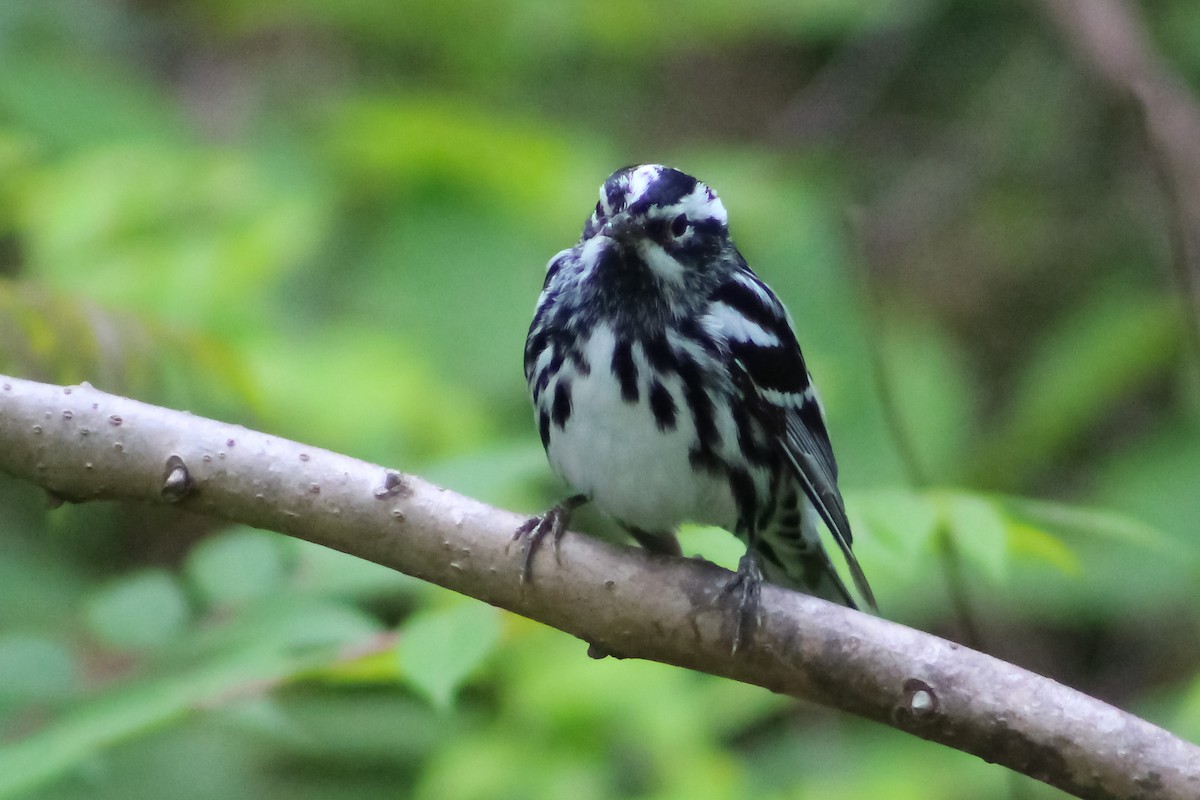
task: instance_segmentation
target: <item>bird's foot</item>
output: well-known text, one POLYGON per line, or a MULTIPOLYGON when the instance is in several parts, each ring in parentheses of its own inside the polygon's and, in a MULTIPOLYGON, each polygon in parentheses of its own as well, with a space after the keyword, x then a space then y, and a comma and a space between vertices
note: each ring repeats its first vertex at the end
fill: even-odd
POLYGON ((735 602, 735 625, 731 653, 736 654, 738 650, 750 644, 758 627, 761 618, 760 599, 761 585, 764 580, 758 556, 753 550, 747 550, 740 560, 735 576, 721 589, 720 597, 731 597, 735 602))
POLYGON ((585 495, 579 494, 567 498, 552 507, 543 515, 531 517, 515 531, 510 543, 523 539, 523 559, 519 579, 522 584, 527 583, 531 577, 533 556, 547 536, 551 537, 556 563, 561 563, 559 547, 561 539, 566 530, 573 512, 589 500, 585 495))

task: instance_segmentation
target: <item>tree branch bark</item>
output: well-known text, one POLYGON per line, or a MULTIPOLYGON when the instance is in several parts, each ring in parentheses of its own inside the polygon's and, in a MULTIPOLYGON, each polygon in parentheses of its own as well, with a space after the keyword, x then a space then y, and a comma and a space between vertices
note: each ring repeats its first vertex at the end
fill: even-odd
POLYGON ((56 497, 75 502, 103 499, 164 503, 306 539, 418 577, 569 632, 611 654, 649 659, 726 677, 848 711, 1005 766, 1085 798, 1148 798, 1192 800, 1200 796, 1200 749, 1144 721, 1041 676, 930 635, 769 584, 762 591, 763 621, 751 646, 732 656, 733 615, 720 594, 730 574, 707 562, 654 556, 573 533, 564 537, 557 565, 550 547, 538 553, 531 583, 518 583, 520 554, 507 552, 511 536, 523 518, 382 467, 273 436, 112 395, 87 386, 61 387, 0 376, 0 470, 43 486, 56 497))

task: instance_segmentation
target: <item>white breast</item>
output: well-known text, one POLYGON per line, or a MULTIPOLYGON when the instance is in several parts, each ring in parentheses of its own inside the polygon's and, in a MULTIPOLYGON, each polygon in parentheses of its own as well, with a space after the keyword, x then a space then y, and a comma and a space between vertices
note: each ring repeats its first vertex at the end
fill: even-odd
MULTIPOLYGON (((690 521, 733 529, 736 523, 735 506, 726 477, 692 467, 688 454, 696 442, 695 426, 677 375, 658 376, 674 402, 676 411, 674 429, 660 431, 648 401, 653 375, 640 346, 633 347, 633 359, 637 370, 638 402, 626 402, 611 368, 615 340, 610 327, 598 325, 582 349, 591 370, 586 377, 566 363, 558 376, 571 382, 571 412, 563 428, 552 425, 547 453, 552 466, 573 488, 590 496, 599 508, 622 523, 652 532, 674 530, 681 522, 690 521)), ((717 417, 718 428, 728 435, 734 431, 732 419, 717 417)), ((553 380, 541 397, 544 403, 554 397, 556 384, 553 380)))

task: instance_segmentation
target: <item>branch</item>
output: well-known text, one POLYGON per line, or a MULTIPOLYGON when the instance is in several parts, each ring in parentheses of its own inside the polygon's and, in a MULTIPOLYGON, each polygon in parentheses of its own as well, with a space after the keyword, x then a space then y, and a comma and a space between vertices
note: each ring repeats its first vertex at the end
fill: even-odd
POLYGON ((1149 35, 1135 5, 1123 0, 1037 0, 1046 15, 1055 24, 1066 41, 1073 47, 1084 65, 1119 99, 1131 98, 1139 105, 1151 155, 1160 178, 1168 212, 1167 221, 1176 279, 1188 308, 1187 321, 1196 355, 1200 357, 1200 106, 1182 81, 1159 60, 1151 47, 1149 35))
POLYGON ((651 555, 572 533, 564 537, 557 566, 550 547, 539 553, 532 583, 519 584, 519 554, 506 552, 511 536, 523 518, 384 468, 273 436, 108 394, 88 386, 60 387, 0 376, 0 470, 42 485, 56 497, 78 502, 101 498, 162 503, 288 534, 387 566, 564 630, 611 654, 648 659, 723 676, 844 710, 1009 767, 1084 798, 1156 798, 1178 800, 1200 797, 1200 748, 1086 695, 999 660, 912 629, 767 584, 762 591, 763 620, 751 646, 731 656, 733 615, 720 594, 730 574, 706 562, 651 555))

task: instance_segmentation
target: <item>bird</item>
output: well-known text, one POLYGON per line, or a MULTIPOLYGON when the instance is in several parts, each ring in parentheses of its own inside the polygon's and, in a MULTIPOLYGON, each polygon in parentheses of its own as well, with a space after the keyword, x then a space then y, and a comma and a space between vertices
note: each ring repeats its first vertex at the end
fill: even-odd
POLYGON ((751 639, 758 621, 761 582, 798 589, 853 608, 861 607, 835 568, 821 539, 828 536, 840 549, 859 596, 868 608, 878 610, 874 595, 852 550, 852 534, 837 482, 838 471, 822 408, 797 340, 791 316, 773 291, 752 271, 730 237, 726 208, 705 182, 659 163, 620 168, 605 180, 577 243, 551 257, 525 343, 524 368, 541 440, 551 467, 576 493, 517 528, 512 541, 525 540, 520 581, 530 580, 534 553, 548 537, 556 549, 574 511, 589 500, 653 554, 682 555, 676 532, 686 522, 723 528, 747 545, 734 576, 722 590, 738 602, 733 651, 751 639))

